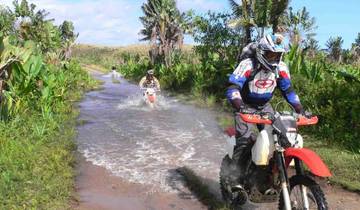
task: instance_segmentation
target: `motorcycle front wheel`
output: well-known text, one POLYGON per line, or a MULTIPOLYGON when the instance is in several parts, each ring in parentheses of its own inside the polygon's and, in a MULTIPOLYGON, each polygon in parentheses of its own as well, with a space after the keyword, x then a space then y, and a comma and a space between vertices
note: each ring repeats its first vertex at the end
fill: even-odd
MULTIPOLYGON (((290 178, 290 196, 291 210, 328 210, 328 205, 324 194, 322 190, 318 184, 308 176, 301 175, 297 175, 290 178)), ((285 205, 283 196, 280 196, 279 205, 279 210, 285 210, 285 205)))

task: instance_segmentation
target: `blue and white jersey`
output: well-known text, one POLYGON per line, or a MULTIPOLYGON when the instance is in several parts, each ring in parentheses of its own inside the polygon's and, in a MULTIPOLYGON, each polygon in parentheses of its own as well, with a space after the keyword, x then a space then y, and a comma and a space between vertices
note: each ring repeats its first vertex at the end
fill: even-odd
POLYGON ((294 107, 301 105, 298 97, 295 93, 291 87, 291 83, 289 71, 285 63, 281 62, 278 67, 278 77, 274 72, 262 70, 262 69, 255 70, 253 60, 249 58, 242 61, 237 67, 234 72, 230 75, 229 80, 230 83, 236 86, 236 88, 229 88, 227 91, 227 99, 232 100, 238 98, 242 99, 246 104, 259 105, 263 105, 267 103, 272 98, 275 88, 279 87, 283 95, 290 104, 294 107))

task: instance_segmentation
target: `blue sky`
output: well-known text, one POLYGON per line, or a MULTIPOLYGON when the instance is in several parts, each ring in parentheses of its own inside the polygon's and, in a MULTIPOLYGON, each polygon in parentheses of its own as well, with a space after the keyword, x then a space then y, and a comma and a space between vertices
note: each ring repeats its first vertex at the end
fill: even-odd
MULTIPOLYGON (((109 45, 118 46, 139 43, 139 37, 138 33, 141 27, 138 17, 142 15, 140 7, 146 0, 28 0, 34 3, 40 8, 45 9, 51 13, 50 16, 56 19, 56 23, 59 24, 64 20, 70 20, 74 22, 76 30, 80 34, 77 42, 102 45, 109 45)), ((316 18, 317 24, 316 37, 323 48, 329 37, 342 36, 344 40, 343 48, 349 48, 357 35, 360 31, 360 14, 359 10, 360 6, 360 0, 348 0, 344 1, 334 0, 292 0, 291 4, 296 10, 305 6, 312 16, 316 18)), ((230 11, 228 0, 176 0, 181 11, 192 9, 197 13, 204 13, 208 10, 221 11, 230 11)), ((7 5, 11 5, 12 0, 1 0, 7 5)))

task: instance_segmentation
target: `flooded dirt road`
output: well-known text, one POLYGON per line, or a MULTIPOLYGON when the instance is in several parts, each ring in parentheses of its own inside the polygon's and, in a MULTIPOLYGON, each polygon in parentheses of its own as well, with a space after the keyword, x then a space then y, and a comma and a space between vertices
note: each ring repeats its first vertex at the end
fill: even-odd
MULTIPOLYGON (((173 98, 159 96, 158 106, 154 108, 147 107, 142 101, 142 93, 137 86, 120 78, 116 83, 111 76, 95 73, 94 76, 104 82, 102 90, 89 92, 80 104, 80 114, 77 141, 79 154, 79 174, 76 181, 79 203, 74 209, 139 209, 207 209, 212 207, 200 202, 184 184, 183 178, 178 172, 179 168, 186 167, 194 171, 207 185, 214 196, 220 199, 218 177, 221 159, 225 154, 225 143, 224 136, 216 121, 216 113, 189 105, 182 104, 173 98)), ((334 209, 352 209, 352 207, 343 208, 345 203, 360 204, 358 194, 349 193, 346 198, 330 202, 334 209)), ((263 205, 248 204, 244 209, 276 209, 276 203, 263 205)))

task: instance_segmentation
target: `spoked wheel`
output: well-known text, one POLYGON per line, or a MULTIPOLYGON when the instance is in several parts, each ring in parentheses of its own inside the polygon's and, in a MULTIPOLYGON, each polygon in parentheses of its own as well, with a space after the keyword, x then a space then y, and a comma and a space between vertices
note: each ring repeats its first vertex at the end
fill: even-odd
MULTIPOLYGON (((327 210, 328 206, 323 192, 320 187, 315 181, 310 178, 306 176, 301 175, 297 175, 290 178, 290 201, 292 210, 327 210)), ((279 209, 281 210, 285 210, 285 205, 283 196, 280 196, 279 209)))
POLYGON ((239 173, 238 169, 232 164, 231 165, 232 161, 228 155, 226 155, 223 159, 221 164, 220 175, 220 187, 223 199, 230 208, 231 209, 241 209, 241 206, 246 203, 247 199, 247 195, 246 192, 242 191, 234 191, 230 188, 232 188, 231 180, 233 180, 234 179, 230 176, 235 173, 239 173))

